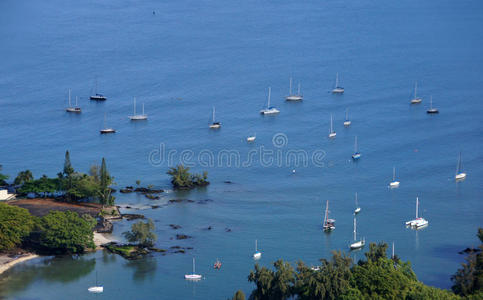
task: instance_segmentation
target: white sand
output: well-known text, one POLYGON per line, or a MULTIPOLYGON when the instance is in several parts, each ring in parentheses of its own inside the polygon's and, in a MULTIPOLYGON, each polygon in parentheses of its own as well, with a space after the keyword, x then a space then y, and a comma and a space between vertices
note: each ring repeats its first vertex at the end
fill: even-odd
POLYGON ((38 257, 38 255, 29 253, 16 258, 10 258, 6 256, 2 256, 1 259, 4 263, 0 265, 0 274, 1 274, 9 269, 15 265, 22 262, 38 257))

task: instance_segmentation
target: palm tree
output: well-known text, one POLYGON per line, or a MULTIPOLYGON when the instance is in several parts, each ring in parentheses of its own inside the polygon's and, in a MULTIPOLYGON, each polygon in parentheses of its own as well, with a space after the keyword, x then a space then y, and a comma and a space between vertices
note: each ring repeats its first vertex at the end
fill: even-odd
POLYGON ((16 185, 21 185, 24 183, 32 181, 34 179, 33 176, 32 172, 30 170, 26 170, 18 173, 17 177, 15 178, 14 183, 16 185))

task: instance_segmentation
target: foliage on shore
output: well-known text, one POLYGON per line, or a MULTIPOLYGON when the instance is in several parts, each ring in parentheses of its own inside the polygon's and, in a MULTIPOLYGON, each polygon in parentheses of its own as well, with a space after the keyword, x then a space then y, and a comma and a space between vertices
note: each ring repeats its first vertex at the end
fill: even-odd
POLYGON ((206 171, 201 174, 192 174, 188 171, 191 169, 180 164, 175 167, 170 168, 167 172, 168 175, 171 175, 171 182, 174 188, 181 189, 190 189, 196 187, 204 186, 209 185, 209 181, 207 180, 208 174, 206 171))
POLYGON ((250 273, 248 280, 256 285, 249 298, 254 300, 271 299, 341 299, 345 300, 362 299, 460 299, 460 297, 450 292, 425 285, 418 281, 408 262, 402 262, 398 257, 390 258, 386 257, 387 243, 375 244, 371 243, 368 251, 365 255, 365 260, 360 260, 356 265, 350 257, 340 252, 334 252, 331 260, 321 259, 318 272, 299 261, 295 270, 289 263, 279 260, 274 263, 274 270, 255 264, 255 270, 250 273))
POLYGON ((154 232, 155 227, 154 222, 150 219, 148 219, 147 222, 139 221, 133 224, 130 231, 123 232, 123 235, 129 243, 137 243, 138 246, 145 247, 152 247, 157 238, 154 232))
POLYGON ((20 245, 25 237, 28 237, 30 233, 34 226, 34 222, 33 218, 27 210, 23 208, 8 205, 4 203, 0 203, 0 251, 7 251, 12 249, 20 245))
POLYGON ((106 163, 103 157, 101 166, 95 165, 91 166, 88 174, 76 172, 71 163, 69 151, 66 151, 63 171, 58 173, 56 178, 50 178, 44 175, 38 179, 34 179, 33 173, 29 170, 21 171, 15 179, 13 184, 21 186, 16 191, 21 195, 35 194, 43 196, 60 194, 65 201, 76 202, 83 200, 95 201, 105 205, 113 205, 115 198, 112 194, 112 190, 109 186, 113 183, 113 177, 111 177, 107 169, 106 163))
MULTIPOLYGON (((7 183, 6 181, 9 177, 10 176, 0 173, 0 186, 4 186, 8 184, 7 183)), ((2 171, 2 165, 0 165, 0 171, 2 171)))
POLYGON ((0 252, 8 251, 16 247, 23 246, 40 253, 55 254, 61 254, 68 253, 72 254, 85 252, 87 248, 95 248, 93 241, 93 229, 97 222, 95 219, 88 215, 79 216, 76 212, 67 211, 63 212, 59 211, 52 211, 43 217, 39 218, 32 216, 26 209, 2 203, 0 203, 0 252))

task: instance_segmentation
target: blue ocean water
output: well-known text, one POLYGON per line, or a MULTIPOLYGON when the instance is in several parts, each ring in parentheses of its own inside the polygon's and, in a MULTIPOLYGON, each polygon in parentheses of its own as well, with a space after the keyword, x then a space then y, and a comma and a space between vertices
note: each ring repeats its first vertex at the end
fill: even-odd
MULTIPOLYGON (((137 195, 117 195, 117 202, 139 208, 124 211, 142 213, 156 221, 159 248, 176 246, 193 247, 187 254, 159 255, 133 262, 101 252, 74 258, 42 258, 21 264, 6 272, 0 290, 1 297, 20 299, 111 298, 150 298, 173 299, 225 299, 241 288, 248 294, 253 286, 246 280, 253 263, 254 242, 256 238, 263 253, 260 264, 268 266, 279 257, 294 262, 300 258, 311 265, 334 250, 347 250, 352 237, 354 193, 359 192, 358 232, 369 242, 395 242, 397 255, 410 261, 420 281, 445 289, 451 286, 450 278, 464 258, 456 252, 476 244, 476 229, 482 225, 482 129, 483 5, 480 1, 421 1, 354 3, 350 1, 111 1, 55 1, 39 2, 3 0, 0 4, 0 140, 0 163, 10 176, 30 168, 35 176, 54 175, 62 169, 64 152, 68 149, 75 168, 85 172, 104 156, 119 188, 137 181, 169 189, 168 167, 182 159, 198 172, 208 170, 211 186, 188 192, 169 192, 156 202, 137 195), (422 215, 430 221, 429 227, 416 232, 405 228, 403 223, 414 215, 416 195, 420 197, 422 215), (290 77, 302 84, 304 103, 285 103, 290 77), (144 104, 149 121, 133 123, 126 117, 132 113, 132 97, 144 104), (337 220, 335 231, 328 236, 321 231, 325 201, 329 199, 331 216, 337 220), (272 88, 272 104, 282 111, 277 117, 263 117, 258 112, 266 103, 268 86, 272 88), (82 115, 65 114, 69 87, 83 109, 82 115), (182 276, 191 271, 191 257, 197 258, 197 271, 206 277, 199 283, 186 282, 182 276), (453 180, 459 151, 467 179, 457 184, 453 180), (89 295, 86 290, 95 280, 95 272, 106 289, 102 295, 89 295), (88 100, 97 79, 99 91, 108 96, 107 102, 97 103, 88 100), (286 161, 289 151, 306 154, 306 166, 286 161), (213 105, 223 127, 216 132, 208 130, 213 105), (345 95, 331 95, 336 73, 346 90, 345 95), (409 105, 416 80, 424 103, 409 105), (237 155, 245 165, 229 166, 221 153, 237 155), (107 124, 117 130, 116 135, 99 135, 106 114, 107 124), (401 185, 398 189, 387 189, 395 166, 401 185), (362 159, 355 164, 351 159, 356 135, 362 159), (328 140, 330 114, 334 115, 336 139, 328 140), (426 115, 430 95, 440 115, 426 115), (209 202, 167 204, 168 200, 181 198, 209 202), (347 107, 353 124, 347 129, 342 124, 347 107), (192 239, 177 241, 172 239, 177 232, 192 235, 192 239), (220 272, 211 268, 217 257, 224 263, 220 272), (256 143, 247 145, 245 137, 256 133, 256 143), (259 155, 271 150, 273 161, 259 155), (175 232, 167 225, 179 224, 183 228, 175 232), (212 155, 216 163, 205 165, 208 155, 212 155), (157 209, 146 208, 154 204, 163 206, 157 209), (273 144, 274 135, 281 144, 273 144)), ((119 239, 131 222, 116 222, 114 234, 119 239)), ((354 259, 362 258, 362 252, 352 252, 354 259)))

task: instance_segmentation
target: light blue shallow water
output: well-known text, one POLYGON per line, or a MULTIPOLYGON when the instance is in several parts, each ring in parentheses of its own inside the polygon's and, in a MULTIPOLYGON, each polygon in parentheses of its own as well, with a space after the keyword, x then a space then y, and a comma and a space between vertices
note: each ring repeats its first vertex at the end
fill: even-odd
MULTIPOLYGON (((241 288, 247 293, 253 288, 245 279, 253 265, 254 239, 258 239, 263 255, 260 263, 267 266, 277 258, 314 264, 333 250, 346 250, 352 238, 352 212, 354 208, 354 192, 358 192, 362 211, 358 218, 358 229, 368 242, 395 241, 397 254, 411 262, 420 280, 435 287, 450 288, 450 278, 463 258, 456 252, 476 243, 475 230, 482 225, 482 130, 483 4, 479 1, 409 1, 394 3, 379 0, 370 4, 321 1, 164 1, 51 1, 40 3, 7 0, 0 3, 0 124, 0 161, 5 173, 13 175, 29 167, 37 177, 44 173, 53 176, 62 168, 64 151, 69 148, 74 166, 82 172, 105 156, 118 186, 132 185, 136 181, 169 189, 168 162, 157 156, 160 144, 179 161, 182 150, 192 151, 195 162, 200 153, 212 152, 216 156, 223 150, 237 151, 244 162, 252 150, 257 153, 249 167, 228 167, 226 163, 205 167, 196 162, 193 171, 208 170, 211 186, 201 190, 167 193, 157 202, 134 195, 117 195, 119 203, 141 207, 153 204, 165 204, 170 199, 214 200, 205 204, 191 203, 172 204, 158 209, 125 210, 144 214, 156 221, 159 248, 166 248, 177 245, 195 248, 186 254, 158 255, 132 263, 101 251, 78 258, 40 258, 12 268, 0 285, 0 296, 19 299, 114 298, 152 298, 175 299, 225 299, 241 288), (428 228, 417 232, 404 228, 403 223, 414 215, 415 196, 420 196, 422 214, 431 222, 428 228), (302 83, 304 103, 284 103, 290 75, 302 83), (325 200, 331 200, 331 216, 337 219, 337 229, 329 236, 320 230, 325 200), (279 162, 277 152, 284 160, 289 150, 305 150, 309 158, 307 167, 279 162), (127 117, 132 111, 132 97, 137 97, 138 109, 143 101, 150 119, 145 123, 130 123, 127 117), (282 111, 277 117, 261 117, 258 112, 266 101, 268 85, 272 87, 272 103, 282 111), (65 114, 68 88, 79 98, 83 111, 79 116, 65 114), (191 270, 191 257, 197 258, 197 270, 207 278, 197 284, 184 281, 183 275, 191 270), (463 166, 469 177, 458 184, 453 179, 458 151, 463 152, 463 166), (97 77, 100 89, 109 99, 103 104, 87 100, 97 77), (85 291, 93 282, 97 271, 106 291, 95 297, 85 291), (340 97, 329 94, 337 71, 347 92, 340 97), (216 133, 208 129, 213 104, 224 127, 216 133), (416 79, 424 103, 410 107, 409 102, 416 79), (168 225, 174 223, 184 227, 179 231, 195 238, 183 241, 171 240, 176 233, 168 225), (110 125, 119 132, 108 136, 99 136, 105 112, 110 125), (355 164, 350 159, 356 134, 363 158, 355 164), (268 167, 261 162, 260 151, 274 151, 276 161, 268 167), (335 117, 336 140, 327 140, 330 114, 335 117), (433 116, 426 115, 430 94, 441 114, 433 116), (401 188, 387 189, 395 165, 401 188), (272 136, 281 133, 287 144, 277 148, 272 143, 272 136), (346 107, 350 109, 352 125, 345 129, 342 124, 346 107), (219 257, 223 262, 222 270, 214 271, 211 264, 219 257), (311 158, 313 153, 326 153, 316 166, 311 158), (246 144, 245 137, 256 132, 256 144, 246 144)), ((115 224, 115 237, 130 227, 129 221, 115 224)))

